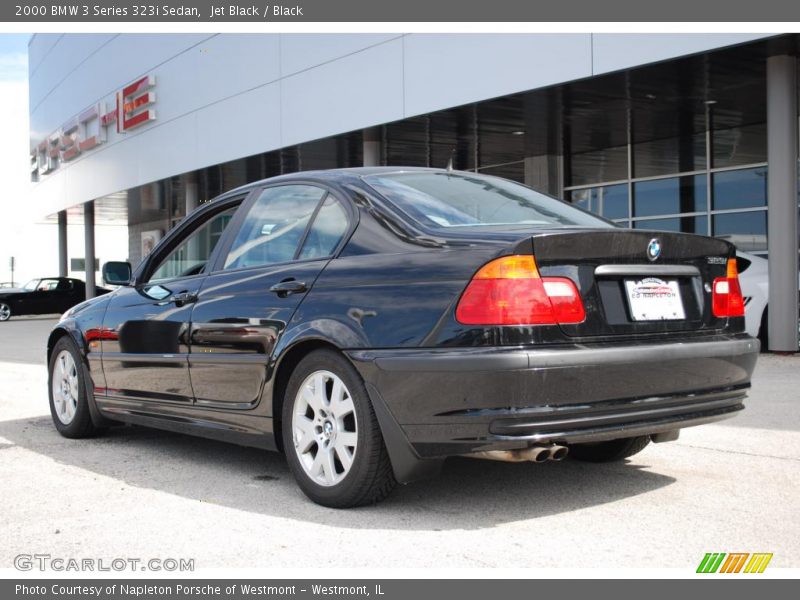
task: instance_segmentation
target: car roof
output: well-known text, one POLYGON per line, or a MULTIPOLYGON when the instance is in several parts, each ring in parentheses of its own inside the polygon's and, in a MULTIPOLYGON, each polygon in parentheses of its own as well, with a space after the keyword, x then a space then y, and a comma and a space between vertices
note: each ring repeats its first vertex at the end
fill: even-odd
POLYGON ((372 166, 370 167, 351 167, 332 169, 301 171, 275 176, 250 183, 224 193, 214 200, 215 201, 230 197, 263 185, 283 182, 315 180, 321 182, 333 182, 344 183, 350 180, 357 180, 366 176, 392 173, 413 172, 423 172, 460 173, 473 175, 477 173, 470 171, 459 171, 436 168, 400 166, 372 166))

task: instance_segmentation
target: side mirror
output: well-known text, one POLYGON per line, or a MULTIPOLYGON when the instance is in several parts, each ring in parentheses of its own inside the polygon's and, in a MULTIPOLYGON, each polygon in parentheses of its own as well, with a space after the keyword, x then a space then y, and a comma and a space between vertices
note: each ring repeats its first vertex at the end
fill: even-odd
POLYGON ((102 277, 105 284, 110 285, 125 286, 131 284, 132 274, 132 268, 130 263, 118 261, 109 261, 104 264, 102 268, 102 277))

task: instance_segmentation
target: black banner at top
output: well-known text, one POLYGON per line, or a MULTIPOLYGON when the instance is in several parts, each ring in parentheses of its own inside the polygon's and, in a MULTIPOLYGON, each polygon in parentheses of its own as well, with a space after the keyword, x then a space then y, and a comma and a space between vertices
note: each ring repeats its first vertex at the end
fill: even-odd
POLYGON ((783 0, 674 0, 666 2, 634 0, 316 0, 298 0, 294 2, 274 3, 269 0, 158 0, 149 3, 145 0, 13 0, 0 4, 0 19, 5 22, 33 23, 58 22, 245 22, 249 23, 288 22, 674 22, 785 22, 800 21, 800 4, 783 0))

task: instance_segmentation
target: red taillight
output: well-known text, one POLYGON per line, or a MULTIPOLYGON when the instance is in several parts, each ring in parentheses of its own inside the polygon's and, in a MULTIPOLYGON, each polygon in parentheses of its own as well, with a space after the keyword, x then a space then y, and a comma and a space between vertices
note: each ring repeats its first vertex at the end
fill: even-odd
POLYGON ((456 310, 456 318, 461 324, 478 325, 527 325, 580 323, 585 317, 585 310, 577 288, 571 279, 556 277, 540 277, 534 258, 530 255, 501 257, 486 264, 475 275, 462 295, 456 310))
POLYGON ((713 281, 712 296, 712 310, 715 317, 739 317, 744 316, 744 301, 739 283, 738 276, 737 267, 735 259, 729 259, 727 265, 727 270, 726 277, 717 278, 713 281))

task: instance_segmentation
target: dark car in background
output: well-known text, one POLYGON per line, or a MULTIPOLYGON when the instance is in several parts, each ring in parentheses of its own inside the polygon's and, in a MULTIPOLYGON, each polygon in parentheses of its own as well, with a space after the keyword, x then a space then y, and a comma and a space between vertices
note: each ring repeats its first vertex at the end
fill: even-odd
POLYGON ((602 219, 519 184, 494 177, 444 170, 385 167, 297 173, 258 182, 225 194, 196 210, 159 243, 132 275, 128 263, 106 263, 103 277, 118 290, 74 307, 53 330, 47 344, 50 402, 55 427, 66 437, 83 437, 121 421, 283 451, 302 491, 326 506, 347 507, 377 502, 396 485, 436 473, 445 457, 457 455, 511 461, 559 460, 567 456, 594 462, 621 460, 642 450, 649 443, 676 440, 679 429, 731 417, 741 410, 758 352, 758 341, 744 333, 744 305, 738 281, 734 247, 726 241, 695 235, 620 229, 602 219))
MULTIPOLYGON (((86 299, 85 283, 77 279, 62 277, 34 278, 20 288, 0 289, 0 322, 6 321, 13 316, 61 313, 86 299)), ((97 295, 107 294, 110 290, 98 287, 96 291, 97 295)))

